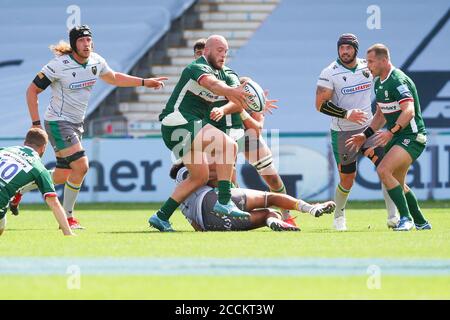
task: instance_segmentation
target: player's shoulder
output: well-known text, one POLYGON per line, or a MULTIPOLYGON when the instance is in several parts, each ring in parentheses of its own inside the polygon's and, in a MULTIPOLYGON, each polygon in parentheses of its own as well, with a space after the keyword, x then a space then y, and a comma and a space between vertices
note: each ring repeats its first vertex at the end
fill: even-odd
POLYGON ((357 58, 357 64, 360 70, 362 68, 367 68, 367 60, 363 58, 357 58))
POLYGON ((95 52, 92 52, 90 56, 89 60, 92 60, 94 62, 106 62, 106 59, 104 58, 99 54, 95 52))
POLYGON ((321 74, 331 75, 335 74, 339 72, 341 67, 337 61, 338 60, 334 60, 322 70, 321 74))
POLYGON ((191 62, 186 68, 186 69, 193 70, 201 70, 210 73, 214 73, 214 72, 213 68, 209 65, 205 58, 203 56, 191 62))
POLYGON ((65 66, 71 63, 71 59, 69 55, 68 54, 65 54, 61 55, 57 55, 47 63, 46 67, 52 72, 55 73, 60 70, 65 66))

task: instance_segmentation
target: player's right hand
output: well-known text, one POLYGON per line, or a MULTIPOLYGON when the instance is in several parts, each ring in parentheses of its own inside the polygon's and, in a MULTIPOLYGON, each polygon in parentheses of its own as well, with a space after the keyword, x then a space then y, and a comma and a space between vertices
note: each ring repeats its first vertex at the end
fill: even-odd
POLYGON ((350 121, 361 125, 365 123, 368 119, 368 114, 360 109, 351 109, 347 111, 346 119, 350 121))
POLYGON ((241 86, 235 87, 232 90, 233 93, 226 97, 229 99, 229 100, 244 108, 247 106, 247 98, 251 97, 253 95, 245 90, 245 86, 247 85, 247 80, 240 85, 241 86))
POLYGON ((216 107, 212 109, 210 115, 210 119, 217 122, 218 121, 224 116, 224 112, 222 108, 218 108, 216 107))
POLYGON ((362 147, 365 142, 367 138, 365 137, 364 133, 362 133, 353 135, 348 139, 347 139, 345 143, 345 147, 352 151, 354 150, 357 151, 362 147))

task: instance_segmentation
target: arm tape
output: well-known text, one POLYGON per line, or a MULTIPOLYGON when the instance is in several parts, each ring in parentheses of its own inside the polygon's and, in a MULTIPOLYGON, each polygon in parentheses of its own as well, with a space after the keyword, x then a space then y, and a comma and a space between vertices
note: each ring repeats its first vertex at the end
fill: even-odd
POLYGON ((345 118, 347 114, 347 110, 344 109, 336 105, 332 102, 328 100, 323 102, 320 108, 320 112, 333 117, 344 118, 345 118))
POLYGON ((365 136, 367 139, 373 135, 374 135, 375 132, 370 126, 366 128, 363 132, 365 136))
POLYGON ((43 90, 45 90, 51 83, 51 82, 44 74, 42 78, 41 79, 38 75, 34 78, 33 82, 37 87, 43 90))

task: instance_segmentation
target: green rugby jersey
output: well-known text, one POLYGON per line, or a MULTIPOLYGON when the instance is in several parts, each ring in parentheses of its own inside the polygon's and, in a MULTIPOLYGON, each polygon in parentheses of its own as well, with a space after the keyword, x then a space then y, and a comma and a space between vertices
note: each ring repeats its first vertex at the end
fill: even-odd
POLYGON ((49 196, 56 196, 55 188, 50 174, 43 164, 37 152, 31 148, 26 146, 14 146, 12 147, 0 148, 0 209, 6 207, 9 201, 19 189, 28 184, 35 181, 40 191, 44 197, 49 196))
MULTIPOLYGON (((208 122, 214 126, 222 131, 226 132, 227 129, 239 129, 244 128, 242 120, 239 113, 229 114, 224 116, 221 120, 217 121, 211 120, 208 116, 208 122)), ((225 83, 231 87, 238 87, 240 84, 239 77, 233 70, 228 67, 224 66, 223 70, 226 76, 225 83)), ((227 103, 228 103, 228 99, 224 101, 220 101, 213 103, 213 107, 221 107, 227 103)))
POLYGON ((416 134, 418 133, 427 134, 421 112, 419 99, 414 82, 404 73, 399 69, 392 67, 387 77, 384 81, 381 81, 379 77, 376 78, 374 85, 377 103, 384 115, 387 122, 386 124, 388 128, 392 128, 395 124, 401 112, 400 105, 402 102, 409 101, 414 101, 415 115, 408 125, 399 132, 401 134, 416 134))
POLYGON ((159 118, 163 125, 168 126, 176 126, 185 124, 192 121, 209 119, 209 115, 214 103, 220 101, 226 101, 225 97, 216 95, 199 84, 200 79, 204 76, 208 75, 212 75, 221 80, 226 81, 227 75, 224 69, 218 70, 209 65, 205 58, 202 56, 190 64, 184 69, 178 82, 159 118))

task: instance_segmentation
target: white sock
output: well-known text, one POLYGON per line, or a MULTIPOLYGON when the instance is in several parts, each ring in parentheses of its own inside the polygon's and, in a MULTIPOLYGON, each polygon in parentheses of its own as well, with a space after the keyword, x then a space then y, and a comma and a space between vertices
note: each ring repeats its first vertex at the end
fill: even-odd
POLYGON ((339 217, 345 217, 345 208, 346 204, 349 194, 350 190, 345 190, 347 189, 343 188, 339 183, 336 189, 335 195, 335 199, 336 207, 334 214, 335 219, 339 217))
POLYGON ((72 218, 73 216, 73 212, 75 203, 78 195, 81 188, 81 184, 79 185, 78 185, 67 180, 65 184, 64 191, 63 207, 65 210, 67 218, 72 218))
POLYGON ((266 220, 266 224, 269 228, 270 226, 273 222, 279 221, 280 220, 274 217, 270 217, 266 220))
POLYGON ((381 183, 381 186, 388 214, 388 219, 392 219, 398 216, 396 206, 392 199, 390 197, 383 183, 381 183))
POLYGON ((314 206, 304 201, 299 199, 296 206, 298 211, 306 213, 310 213, 310 212, 314 206))

